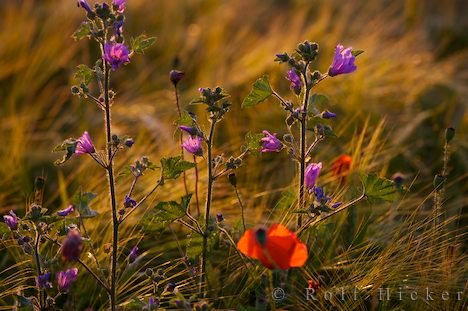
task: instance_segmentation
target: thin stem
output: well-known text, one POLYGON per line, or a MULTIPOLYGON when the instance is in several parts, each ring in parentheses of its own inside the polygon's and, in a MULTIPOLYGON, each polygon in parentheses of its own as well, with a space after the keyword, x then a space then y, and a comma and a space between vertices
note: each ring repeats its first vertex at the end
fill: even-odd
MULTIPOLYGON (((96 255, 96 252, 90 238, 86 228, 85 225, 84 221, 81 215, 81 213, 79 213, 79 217, 81 225, 82 229, 83 227, 83 232, 85 236, 89 243, 92 255, 93 255, 97 267, 102 273, 102 269, 96 255)), ((80 195, 81 197, 81 193, 80 191, 80 195)), ((81 201, 81 198, 80 199, 81 201)))
POLYGON ((195 193, 197 212, 197 213, 198 218, 201 214, 200 210, 199 197, 198 187, 199 181, 199 173, 197 161, 196 157, 194 154, 193 159, 195 165, 194 170, 195 168, 195 193))
POLYGON ((310 153, 315 147, 319 142, 323 140, 323 137, 319 136, 321 137, 316 137, 316 139, 314 141, 309 147, 306 152, 306 158, 310 153))
MULTIPOLYGON (((178 90, 176 84, 174 84, 174 89, 176 101, 176 103, 179 119, 183 118, 182 117, 182 113, 179 101, 179 97, 178 90)), ((180 150, 182 160, 184 160, 184 149, 182 145, 183 143, 183 131, 180 131, 180 137, 179 135, 180 141, 180 150)), ((189 193, 188 189, 186 173, 184 170, 183 175, 184 187, 186 195, 189 193)))
MULTIPOLYGON (((208 240, 208 230, 210 218, 210 213, 212 197, 212 190, 214 179, 213 173, 212 154, 212 148, 215 128, 217 120, 215 116, 211 121, 210 131, 207 142, 207 149, 208 183, 206 202, 205 209, 205 226, 203 234, 203 246, 201 262, 199 292, 202 293, 203 285, 205 283, 206 275, 205 277, 206 269, 207 246, 208 240)), ((206 290, 204 294, 206 294, 206 290)))
POLYGON ((133 208, 121 218, 119 222, 121 223, 126 219, 141 205, 148 199, 148 197, 162 185, 162 179, 160 179, 157 183, 133 208))
POLYGON ((243 227, 244 232, 246 231, 246 227, 244 213, 244 206, 240 197, 240 195, 237 186, 234 186, 237 199, 241 209, 241 216, 243 227))
MULTIPOLYGON (((214 180, 232 170, 232 168, 226 168, 224 169, 213 177, 214 180)), ((243 153, 239 155, 236 159, 242 159, 247 155, 250 150, 248 149, 246 149, 243 153)))
MULTIPOLYGON (((41 235, 37 232, 37 228, 36 230, 36 237, 34 249, 34 253, 36 264, 36 271, 39 279, 40 275, 41 277, 42 272, 40 259, 39 250, 39 244, 41 235)), ((38 291, 38 296, 39 306, 40 310, 45 310, 45 306, 44 295, 43 290, 39 288, 38 291)))

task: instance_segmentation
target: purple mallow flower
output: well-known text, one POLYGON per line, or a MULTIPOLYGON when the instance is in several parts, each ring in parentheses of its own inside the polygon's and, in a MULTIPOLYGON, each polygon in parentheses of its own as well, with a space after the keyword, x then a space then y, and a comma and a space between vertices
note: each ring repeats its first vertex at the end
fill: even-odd
POLYGON ((261 132, 265 135, 261 140, 262 144, 262 148, 261 152, 265 153, 266 152, 278 152, 282 150, 283 146, 283 145, 280 140, 276 138, 276 133, 272 134, 265 130, 261 132))
POLYGON ((40 275, 37 277, 36 278, 36 284, 37 288, 41 290, 46 289, 52 288, 52 284, 50 281, 50 272, 45 272, 45 273, 40 275))
POLYGON ((3 217, 4 221, 11 230, 16 230, 18 227, 18 218, 14 212, 12 211, 10 211, 8 215, 4 215, 3 217))
POLYGON ((127 195, 125 197, 124 207, 131 208, 135 207, 137 203, 137 202, 127 195))
POLYGON ((137 257, 137 253, 139 249, 136 245, 132 248, 132 249, 129 255, 130 261, 133 262, 135 261, 137 257))
POLYGON ((179 129, 186 132, 192 136, 196 136, 198 135, 198 131, 197 128, 189 126, 188 126, 183 125, 179 126, 179 129))
POLYGON ((130 62, 129 50, 128 47, 121 43, 108 42, 104 44, 104 60, 111 65, 111 69, 114 71, 122 65, 130 62))
POLYGON ((328 119, 335 118, 336 116, 336 114, 327 110, 323 112, 322 111, 321 117, 324 119, 328 119))
POLYGON ((296 71, 292 69, 290 69, 287 73, 287 77, 286 77, 291 83, 290 87, 294 92, 295 94, 299 95, 301 92, 302 86, 302 82, 296 71))
POLYGON ((89 154, 95 153, 95 148, 91 139, 88 132, 86 130, 81 137, 77 140, 78 142, 75 149, 75 153, 76 155, 89 154))
POLYGON ((63 293, 67 293, 71 287, 72 283, 76 282, 77 278, 78 270, 77 268, 71 268, 64 271, 60 271, 57 275, 57 284, 59 292, 63 293))
POLYGON ((61 251, 63 259, 69 261, 76 261, 78 260, 81 253, 82 247, 82 239, 80 234, 78 230, 74 229, 70 229, 68 232, 67 236, 63 242, 61 247, 61 251))
POLYGON ((313 189, 316 183, 316 181, 320 173, 322 167, 322 163, 321 162, 319 163, 312 163, 308 165, 305 171, 305 185, 306 187, 309 191, 313 189))
POLYGON ((64 217, 73 212, 74 211, 74 207, 73 205, 69 205, 68 207, 64 209, 57 212, 57 215, 63 217, 64 217))
POLYGON ((77 2, 77 6, 80 7, 84 8, 87 12, 87 13, 92 15, 93 14, 94 14, 91 8, 87 2, 86 0, 78 0, 77 2))
POLYGON ((117 6, 117 12, 119 13, 123 13, 125 10, 126 0, 113 0, 113 4, 116 8, 117 6))
POLYGON ((315 194, 315 199, 320 202, 327 203, 331 198, 326 195, 322 187, 317 187, 317 186, 313 188, 314 196, 315 194))
POLYGON ((194 155, 198 156, 202 156, 203 154, 203 150, 202 143, 203 139, 197 136, 198 137, 189 137, 182 143, 182 147, 188 152, 194 155))
POLYGON ((329 66, 328 75, 332 77, 341 74, 351 73, 354 72, 357 68, 354 63, 355 61, 355 57, 352 53, 352 47, 345 48, 340 44, 336 46, 334 58, 330 67, 329 66))

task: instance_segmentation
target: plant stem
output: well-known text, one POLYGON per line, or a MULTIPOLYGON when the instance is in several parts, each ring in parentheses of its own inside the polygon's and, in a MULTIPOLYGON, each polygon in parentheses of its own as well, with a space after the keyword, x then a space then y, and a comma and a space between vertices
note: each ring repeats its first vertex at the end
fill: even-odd
MULTIPOLYGON (((36 239, 34 249, 34 253, 36 264, 36 269, 38 277, 39 278, 42 273, 40 258, 39 253, 39 248, 40 236, 41 236, 37 231, 36 234, 36 239)), ((39 308, 41 311, 46 309, 45 308, 43 290, 39 288, 38 291, 39 308)))
POLYGON ((244 213, 244 206, 240 197, 240 195, 237 186, 234 186, 237 199, 241 209, 241 216, 243 227, 244 232, 246 231, 246 227, 244 213))
MULTIPOLYGON (((183 118, 182 117, 182 113, 180 105, 179 100, 178 90, 176 85, 174 85, 174 89, 176 101, 176 103, 179 119, 183 118)), ((182 145, 183 143, 183 131, 180 131, 180 147, 181 157, 183 161, 184 159, 184 149, 182 145)), ((188 188, 186 176, 186 172, 184 170, 183 175, 184 187, 186 195, 188 194, 188 188)))
POLYGON ((112 139, 111 124, 111 114, 109 92, 109 87, 110 71, 107 62, 104 62, 104 94, 105 116, 106 145, 108 159, 107 170, 109 189, 109 194, 112 212, 112 228, 113 232, 112 243, 112 256, 111 269, 110 292, 110 306, 112 311, 116 310, 117 297, 116 294, 117 266, 118 244, 118 236, 119 222, 117 214, 114 174, 113 167, 113 154, 111 146, 112 139))
POLYGON ((199 217, 201 213, 200 211, 199 196, 198 190, 199 176, 198 166, 197 163, 196 157, 194 154, 193 159, 195 166, 195 194, 197 210, 197 216, 199 217))
POLYGON ((207 142, 207 149, 208 183, 207 194, 205 206, 205 226, 203 234, 203 243, 202 256, 200 264, 201 267, 200 272, 200 278, 199 291, 201 295, 203 288, 203 284, 205 283, 206 277, 205 275, 206 271, 207 244, 208 242, 208 230, 210 218, 209 219, 211 206, 212 196, 212 190, 214 179, 213 173, 212 154, 212 148, 215 128, 217 120, 214 116, 211 122, 210 131, 207 142))

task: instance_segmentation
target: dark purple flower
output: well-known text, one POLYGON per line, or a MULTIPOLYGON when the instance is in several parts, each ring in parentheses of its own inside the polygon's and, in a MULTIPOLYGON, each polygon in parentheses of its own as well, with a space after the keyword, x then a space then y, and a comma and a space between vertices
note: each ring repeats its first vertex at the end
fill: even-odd
POLYGON ((46 289, 52 288, 52 284, 50 281, 50 272, 45 272, 45 273, 40 275, 37 277, 36 278, 36 284, 37 288, 41 290, 46 289))
POLYGON ((130 62, 129 50, 128 47, 121 43, 107 42, 104 45, 104 60, 111 65, 111 69, 114 71, 122 65, 130 62))
POLYGON ((330 202, 331 197, 328 197, 325 193, 322 187, 317 187, 317 186, 313 188, 315 198, 318 202, 327 203, 329 200, 330 202))
POLYGON ((156 310, 159 306, 159 300, 158 298, 150 297, 148 305, 149 310, 151 311, 156 310))
POLYGON ((58 216, 64 217, 73 212, 74 211, 74 207, 73 205, 69 205, 68 207, 64 209, 57 212, 58 216))
POLYGON ((194 155, 198 156, 202 156, 203 154, 203 150, 202 143, 203 139, 197 136, 198 137, 189 137, 183 142, 182 147, 188 152, 194 155))
POLYGON ((222 213, 217 213, 216 218, 217 222, 221 222, 224 221, 224 218, 222 213))
POLYGON ((336 116, 336 114, 327 110, 323 112, 322 111, 321 117, 324 119, 328 119, 335 118, 336 116))
POLYGON ((272 134, 265 130, 261 132, 265 135, 261 140, 262 144, 262 148, 261 152, 265 153, 266 152, 278 152, 282 150, 283 146, 283 145, 280 140, 276 138, 276 133, 272 134))
POLYGON ((114 22, 114 26, 115 34, 119 37, 121 37, 123 33, 124 20, 122 19, 116 19, 114 22))
POLYGON ((63 242, 61 247, 61 251, 63 259, 69 261, 76 261, 78 260, 82 250, 82 239, 80 234, 78 230, 74 229, 70 229, 68 232, 67 236, 63 242))
POLYGON ((184 131, 191 135, 192 136, 197 136, 198 134, 198 130, 197 128, 183 125, 182 125, 178 127, 180 128, 179 129, 184 131))
POLYGON ((89 154, 95 153, 95 148, 91 139, 87 131, 85 131, 81 137, 77 140, 78 142, 75 149, 75 153, 76 155, 89 154))
POLYGON ((333 208, 337 208, 343 204, 343 202, 339 202, 332 204, 331 208, 332 207, 333 208))
POLYGON ((301 92, 302 86, 302 82, 296 71, 292 69, 290 69, 287 73, 287 77, 286 77, 291 83, 290 87, 294 92, 295 94, 299 95, 301 92))
POLYGON ((124 207, 128 208, 132 208, 136 206, 137 202, 127 195, 125 197, 124 207))
POLYGON ((176 86, 182 79, 185 75, 185 73, 181 71, 177 70, 171 70, 169 75, 170 77, 170 79, 174 86, 176 86))
POLYGON ((166 288, 168 292, 174 292, 175 288, 176 288, 176 284, 171 282, 170 284, 169 282, 166 288))
POLYGON ((129 148, 130 148, 134 145, 134 141, 133 138, 128 138, 124 141, 124 145, 129 148))
POLYGON ((86 0, 78 0, 77 2, 77 6, 80 7, 84 8, 87 12, 88 14, 93 15, 94 13, 90 6, 89 5, 86 0))
POLYGON ((352 53, 352 47, 345 48, 339 43, 336 47, 334 58, 330 67, 329 66, 328 75, 332 77, 341 74, 351 73, 354 72, 357 68, 354 63, 355 61, 355 57, 352 53))
POLYGON ((391 176, 393 177, 391 177, 395 184, 399 187, 403 184, 406 179, 406 175, 400 172, 396 172, 396 173, 391 176))
POLYGON ((63 293, 67 293, 69 290, 72 283, 76 282, 77 278, 78 270, 77 268, 71 268, 64 271, 60 271, 57 275, 57 284, 59 292, 63 293))
POLYGON ((309 190, 313 189, 316 183, 316 181, 320 173, 322 167, 322 163, 321 162, 319 163, 312 163, 307 166, 305 172, 305 185, 308 190, 309 190))
POLYGON ((129 255, 130 261, 133 262, 135 261, 137 257, 137 253, 139 249, 136 245, 132 248, 132 249, 129 255))
POLYGON ((113 0, 113 5, 117 8, 117 12, 122 14, 125 10, 125 5, 126 0, 113 0))
POLYGON ((11 230, 16 230, 18 227, 18 218, 14 212, 10 210, 9 215, 4 215, 3 217, 4 221, 11 230))

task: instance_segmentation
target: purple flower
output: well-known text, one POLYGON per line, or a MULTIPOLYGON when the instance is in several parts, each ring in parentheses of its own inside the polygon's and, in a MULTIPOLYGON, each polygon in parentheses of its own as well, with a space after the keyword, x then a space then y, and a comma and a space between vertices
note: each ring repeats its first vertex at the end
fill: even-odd
POLYGON ((93 15, 94 13, 90 6, 89 5, 86 0, 78 0, 77 5, 79 7, 81 7, 85 9, 86 10, 88 14, 93 15))
POLYGON ((81 137, 77 140, 78 142, 75 149, 75 153, 76 155, 89 154, 95 153, 95 148, 91 139, 88 132, 86 130, 81 137))
POLYGON ((223 214, 221 213, 217 213, 216 218, 217 222, 223 222, 224 220, 223 214))
POLYGON ((129 51, 128 47, 121 43, 107 42, 104 45, 104 60, 111 65, 111 69, 114 71, 122 65, 130 62, 129 51))
POLYGON ((169 283, 168 284, 166 288, 168 292, 174 292, 175 288, 176 288, 176 284, 171 282, 169 283))
POLYGON ((69 261, 76 261, 78 260, 81 253, 82 247, 82 239, 80 234, 78 230, 74 229, 70 229, 67 235, 67 236, 63 242, 61 247, 61 251, 63 259, 69 261))
POLYGON ((64 271, 60 271, 57 275, 57 284, 59 292, 64 293, 68 292, 72 283, 76 282, 77 278, 78 270, 77 268, 71 268, 64 271))
POLYGON ((133 262, 135 261, 137 257, 137 253, 139 249, 136 245, 132 248, 132 249, 129 255, 130 261, 133 262))
POLYGON ((117 12, 122 14, 125 10, 125 5, 126 0, 113 0, 113 4, 116 8, 117 6, 117 12))
POLYGON ((182 147, 188 152, 194 155, 198 156, 202 156, 203 154, 203 150, 202 143, 203 139, 197 136, 198 137, 189 137, 183 142, 182 147))
POLYGON ((4 215, 3 217, 4 221, 11 230, 16 230, 18 227, 18 218, 14 212, 10 210, 9 215, 4 215))
POLYGON ((315 199, 319 202, 327 203, 331 198, 326 195, 322 187, 315 187, 313 188, 315 199))
POLYGON ((179 126, 179 129, 186 132, 192 136, 197 136, 198 134, 198 130, 197 128, 183 125, 179 126))
POLYGON ((272 134, 265 130, 262 132, 265 136, 261 139, 262 144, 262 148, 261 152, 265 153, 266 152, 278 152, 282 150, 283 146, 283 145, 280 140, 276 138, 276 133, 272 134))
POLYGON ((171 70, 169 74, 171 82, 176 86, 182 79, 185 75, 185 73, 181 71, 177 70, 171 70))
POLYGON ((333 208, 337 208, 343 204, 343 202, 339 202, 332 204, 331 208, 332 207, 333 208))
POLYGON ((159 307, 159 300, 157 297, 156 299, 152 297, 149 300, 148 306, 150 311, 155 310, 159 307))
POLYGON ((336 114, 327 110, 323 112, 322 111, 321 117, 324 119, 328 119, 335 118, 336 116, 336 114))
POLYGON ((121 37, 123 33, 123 29, 124 21, 123 19, 116 19, 113 24, 114 26, 115 34, 119 37, 121 37))
POLYGON ((73 205, 69 205, 68 207, 64 209, 57 212, 58 216, 64 217, 73 212, 74 211, 74 207, 73 205))
POLYGON ((302 82, 296 71, 292 69, 290 69, 287 73, 287 77, 286 77, 291 83, 290 87, 294 92, 295 94, 299 95, 301 92, 302 86, 302 82))
POLYGON ((124 141, 124 145, 128 148, 131 148, 134 144, 134 139, 132 138, 128 138, 124 141))
POLYGON ((350 73, 354 72, 357 68, 354 63, 355 61, 355 57, 352 53, 352 47, 345 48, 339 43, 336 47, 334 58, 332 63, 328 71, 328 75, 332 77, 337 76, 335 75, 350 73))
POLYGON ((308 190, 312 190, 314 187, 316 183, 316 181, 320 173, 322 167, 322 163, 321 162, 319 163, 312 163, 308 165, 305 171, 305 185, 308 190))
POLYGON ((37 277, 36 278, 36 284, 37 288, 41 290, 45 289, 52 288, 52 283, 48 280, 50 280, 50 272, 45 272, 45 273, 40 275, 37 277))
POLYGON ((131 208, 135 207, 137 203, 137 202, 127 195, 125 197, 124 207, 131 208))

